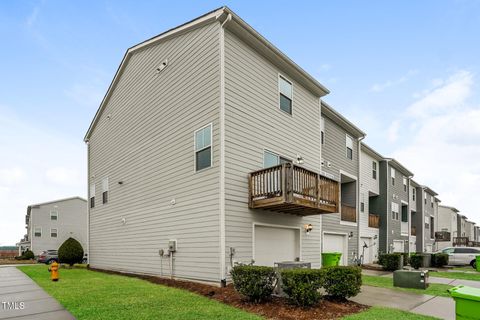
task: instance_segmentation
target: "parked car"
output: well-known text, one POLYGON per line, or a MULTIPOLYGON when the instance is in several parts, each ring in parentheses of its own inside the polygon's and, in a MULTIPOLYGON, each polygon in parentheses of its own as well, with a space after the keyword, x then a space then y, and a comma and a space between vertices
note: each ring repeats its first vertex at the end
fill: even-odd
POLYGON ((476 269, 476 256, 480 254, 480 248, 472 247, 448 247, 438 252, 449 254, 449 265, 469 265, 476 269))
POLYGON ((58 254, 57 250, 46 250, 48 251, 43 251, 37 258, 37 262, 40 263, 50 264, 54 261, 58 262, 58 254))

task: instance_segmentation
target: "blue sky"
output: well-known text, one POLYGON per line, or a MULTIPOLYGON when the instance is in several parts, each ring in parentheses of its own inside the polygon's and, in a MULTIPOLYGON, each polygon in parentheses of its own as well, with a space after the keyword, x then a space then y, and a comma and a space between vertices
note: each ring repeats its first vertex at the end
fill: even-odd
POLYGON ((93 1, 71 2, 47 1, 0 1, 0 34, 2 50, 0 54, 0 139, 4 150, 0 159, 0 245, 14 244, 24 233, 24 215, 28 204, 74 195, 86 195, 86 149, 82 139, 97 108, 127 48, 135 44, 225 4, 332 91, 325 100, 368 133, 367 142, 382 154, 395 157, 415 173, 417 182, 428 185, 439 193, 442 203, 455 206, 474 221, 480 221, 475 200, 480 182, 480 101, 478 76, 480 67, 480 1, 297 1, 293 6, 291 1, 190 1, 93 1))

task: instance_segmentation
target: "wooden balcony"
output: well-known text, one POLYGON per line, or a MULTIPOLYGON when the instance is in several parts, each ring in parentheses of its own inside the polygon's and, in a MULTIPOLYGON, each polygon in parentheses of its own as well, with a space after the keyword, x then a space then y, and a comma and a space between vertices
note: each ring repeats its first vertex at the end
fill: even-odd
POLYGON ((258 208, 303 216, 339 212, 339 184, 338 182, 306 169, 289 163, 283 164, 259 170, 249 174, 249 207, 253 209, 258 208))
POLYGON ((341 206, 341 220, 343 221, 352 222, 356 222, 356 208, 354 207, 343 204, 341 206))
POLYGON ((480 247, 480 242, 473 241, 469 240, 469 237, 453 237, 453 246, 457 246, 476 247, 480 247))
POLYGON ((411 226, 411 236, 416 236, 416 226, 411 226))
POLYGON ((450 241, 451 240, 451 236, 450 232, 446 231, 438 231, 434 233, 435 239, 435 241, 440 242, 446 241, 450 241))
POLYGON ((374 228, 379 228, 380 224, 380 216, 378 215, 373 214, 369 214, 368 225, 369 227, 374 228))

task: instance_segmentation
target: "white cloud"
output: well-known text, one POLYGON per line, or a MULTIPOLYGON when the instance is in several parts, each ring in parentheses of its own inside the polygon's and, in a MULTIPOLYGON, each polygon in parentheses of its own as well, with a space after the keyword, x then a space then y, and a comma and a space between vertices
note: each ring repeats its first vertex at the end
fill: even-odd
POLYGON ((0 169, 0 184, 4 184, 9 185, 18 183, 23 182, 26 178, 27 176, 26 171, 21 168, 17 166, 13 167, 0 169))
POLYGON ((63 186, 74 186, 78 184, 78 181, 81 181, 82 177, 80 172, 76 169, 69 168, 63 167, 54 167, 56 168, 51 168, 47 170, 45 175, 47 180, 58 185, 63 186))
POLYGON ((78 104, 86 107, 93 108, 97 108, 100 104, 102 100, 104 94, 103 85, 98 81, 94 84, 76 84, 71 87, 65 91, 65 95, 70 98, 78 104))
POLYGON ((397 125, 403 129, 402 139, 404 144, 395 150, 393 156, 415 173, 414 179, 421 184, 426 184, 438 193, 443 204, 455 206, 474 221, 480 223, 480 216, 476 201, 480 177, 480 125, 480 101, 474 101, 472 93, 474 84, 474 77, 469 71, 459 71, 444 79, 435 79, 436 87, 428 90, 416 101, 409 106, 405 115, 391 126, 397 125))
POLYGON ((389 142, 395 142, 398 140, 400 125, 401 124, 400 121, 396 120, 394 121, 393 121, 388 129, 387 134, 387 138, 389 142))
POLYGON ((371 86, 370 91, 375 92, 381 92, 388 88, 399 85, 405 82, 418 73, 418 71, 416 70, 409 70, 406 74, 397 79, 392 80, 388 80, 382 83, 376 83, 371 86))

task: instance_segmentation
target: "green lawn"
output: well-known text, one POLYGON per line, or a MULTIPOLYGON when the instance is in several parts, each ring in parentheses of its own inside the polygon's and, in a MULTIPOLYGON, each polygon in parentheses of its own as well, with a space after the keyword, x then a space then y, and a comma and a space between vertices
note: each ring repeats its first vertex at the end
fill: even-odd
POLYGON ((470 266, 462 266, 460 267, 454 267, 453 270, 458 271, 465 271, 476 272, 476 269, 475 269, 470 266))
POLYGON ((370 276, 364 275, 362 277, 362 281, 364 285, 368 285, 372 286, 379 287, 389 288, 402 291, 412 292, 420 294, 427 294, 437 296, 451 297, 446 290, 453 287, 448 285, 442 284, 430 283, 429 287, 425 290, 419 289, 414 289, 394 287, 393 284, 393 279, 389 277, 370 276))
POLYGON ((372 307, 366 311, 356 314, 345 317, 341 319, 348 320, 396 320, 400 319, 405 320, 435 320, 439 318, 437 318, 415 314, 408 312, 400 310, 388 308, 378 307, 372 307))
POLYGON ((84 269, 60 269, 60 282, 50 282, 47 266, 23 266, 18 268, 30 277, 56 299, 78 319, 213 319, 262 319, 257 316, 190 292, 155 284, 139 279, 91 271, 84 269))
POLYGON ((480 281, 480 273, 476 273, 456 272, 430 272, 430 276, 432 277, 436 277, 454 279, 469 280, 480 281))

